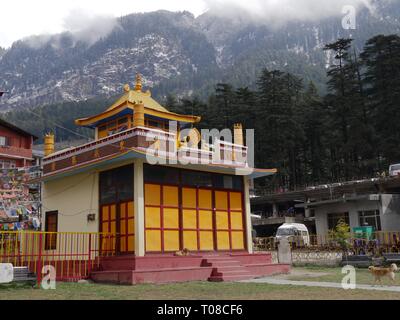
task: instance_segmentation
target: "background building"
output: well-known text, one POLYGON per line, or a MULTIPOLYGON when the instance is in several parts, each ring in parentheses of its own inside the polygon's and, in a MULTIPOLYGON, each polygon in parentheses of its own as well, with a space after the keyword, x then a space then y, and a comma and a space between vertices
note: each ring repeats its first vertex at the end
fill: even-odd
POLYGON ((33 135, 1 119, 0 120, 0 169, 18 168, 23 167, 30 167, 34 159, 33 158, 32 149, 34 140, 38 139, 33 135))
POLYGON ((303 221, 308 226, 310 233, 322 236, 327 235, 329 230, 334 228, 339 220, 342 219, 349 224, 352 229, 361 226, 372 226, 375 231, 386 231, 391 232, 400 231, 400 177, 385 177, 317 186, 298 191, 274 194, 256 197, 252 199, 252 207, 253 213, 258 211, 265 212, 264 219, 254 222, 256 229, 260 225, 269 225, 277 223, 291 222, 292 217, 288 216, 287 209, 283 213, 286 217, 279 217, 280 208, 284 209, 293 206, 296 212, 295 217, 296 222, 303 221))

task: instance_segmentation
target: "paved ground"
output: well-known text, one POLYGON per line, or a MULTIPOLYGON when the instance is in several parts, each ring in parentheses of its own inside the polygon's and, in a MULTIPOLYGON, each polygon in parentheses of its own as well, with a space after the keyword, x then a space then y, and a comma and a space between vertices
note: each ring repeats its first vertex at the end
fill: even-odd
POLYGON ((305 268, 292 268, 290 274, 282 274, 274 275, 273 278, 278 279, 293 280, 292 277, 313 278, 317 278, 327 276, 331 273, 327 272, 319 271, 312 270, 309 270, 305 268))
MULTIPOLYGON (((282 279, 275 277, 267 277, 263 278, 242 281, 240 282, 253 283, 263 283, 277 285, 290 285, 299 286, 314 287, 333 288, 337 288, 342 289, 341 283, 327 282, 303 281, 297 281, 282 279)), ((375 285, 377 286, 360 284, 356 285, 356 289, 369 290, 377 291, 400 292, 400 286, 383 286, 375 285)))

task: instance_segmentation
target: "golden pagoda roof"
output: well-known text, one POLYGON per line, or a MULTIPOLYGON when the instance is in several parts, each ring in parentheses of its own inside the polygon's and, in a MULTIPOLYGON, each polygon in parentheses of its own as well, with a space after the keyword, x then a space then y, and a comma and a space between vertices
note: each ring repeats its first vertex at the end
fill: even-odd
POLYGON ((196 123, 200 121, 202 117, 190 115, 183 115, 171 112, 161 105, 151 97, 151 93, 149 90, 145 92, 142 91, 142 86, 141 77, 137 74, 135 88, 131 89, 129 85, 125 85, 124 88, 125 93, 112 105, 105 111, 97 115, 92 116, 75 120, 75 124, 82 126, 88 126, 119 114, 126 109, 130 109, 134 110, 134 106, 138 104, 144 104, 145 114, 151 115, 160 118, 176 121, 190 123, 196 123))

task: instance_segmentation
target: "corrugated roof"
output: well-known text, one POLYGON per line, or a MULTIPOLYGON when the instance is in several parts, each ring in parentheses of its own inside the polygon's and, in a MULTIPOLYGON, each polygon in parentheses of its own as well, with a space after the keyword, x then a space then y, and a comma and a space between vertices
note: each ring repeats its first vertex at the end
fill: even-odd
POLYGON ((35 140, 38 139, 36 136, 14 125, 0 118, 0 125, 1 125, 9 129, 17 132, 23 135, 28 136, 32 136, 35 140))

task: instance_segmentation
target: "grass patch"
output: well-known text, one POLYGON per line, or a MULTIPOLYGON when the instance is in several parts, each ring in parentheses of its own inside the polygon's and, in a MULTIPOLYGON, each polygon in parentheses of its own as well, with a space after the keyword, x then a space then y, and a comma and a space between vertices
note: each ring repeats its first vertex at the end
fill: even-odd
MULTIPOLYGON (((321 273, 325 273, 325 275, 318 276, 300 275, 290 275, 286 278, 290 280, 305 281, 330 282, 342 283, 341 282, 344 276, 345 275, 341 273, 342 269, 340 268, 334 268, 324 267, 324 268, 312 266, 308 266, 303 268, 296 268, 297 271, 304 271, 304 273, 314 273, 312 272, 321 273)), ((367 269, 356 268, 356 280, 357 284, 374 285, 374 278, 367 269)), ((382 285, 395 286, 400 286, 400 274, 396 274, 396 278, 395 283, 392 283, 388 277, 382 277, 382 285)))
MULTIPOLYGON (((258 283, 221 283, 199 282, 157 285, 149 284, 129 286, 93 284, 61 283, 57 283, 57 290, 46 290, 21 286, 4 286, 0 285, 0 300, 7 300, 129 300, 196 300, 200 299, 213 300, 245 300, 249 299, 258 300, 317 300, 336 299, 341 300, 364 299, 400 299, 400 293, 367 291, 363 290, 346 291, 341 289, 329 288, 320 288, 274 285, 258 283)), ((331 279, 334 280, 334 274, 331 279)))

